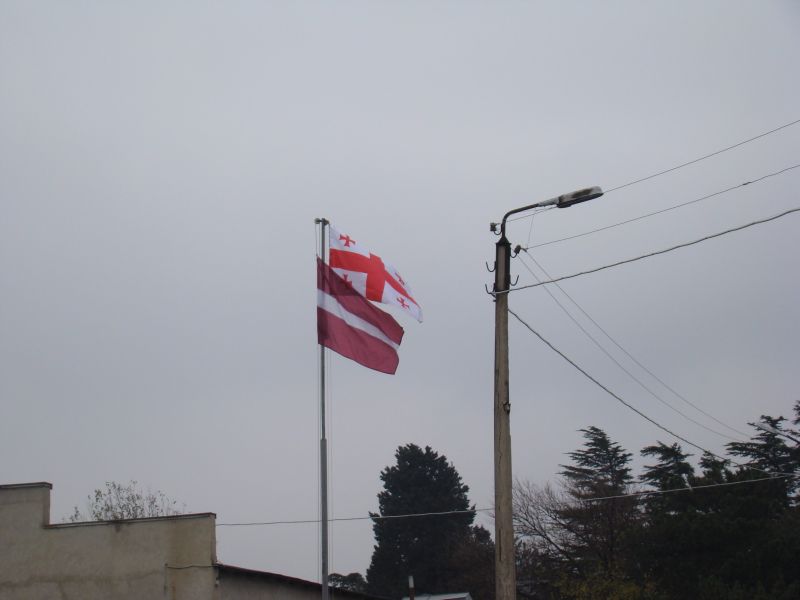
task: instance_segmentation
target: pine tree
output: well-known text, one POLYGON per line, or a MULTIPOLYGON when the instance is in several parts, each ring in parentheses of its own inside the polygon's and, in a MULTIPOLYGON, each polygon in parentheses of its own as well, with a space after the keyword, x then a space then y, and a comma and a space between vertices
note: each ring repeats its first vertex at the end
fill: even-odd
POLYGON ((416 590, 421 593, 468 591, 459 589, 462 574, 471 568, 465 564, 455 564, 451 557, 459 553, 474 536, 470 527, 474 519, 467 495, 469 488, 464 483, 453 465, 429 447, 423 449, 413 443, 398 448, 395 454, 396 465, 385 467, 380 476, 385 488, 378 494, 379 514, 371 513, 376 544, 367 574, 368 590, 374 594, 392 598, 399 598, 407 594, 409 574, 414 576, 416 590), (379 516, 447 512, 458 511, 454 514, 380 520, 379 516))
POLYGON ((574 551, 584 573, 597 574, 605 578, 615 578, 620 572, 625 536, 637 519, 637 504, 635 499, 619 498, 597 501, 592 498, 606 498, 626 494, 633 480, 630 465, 632 454, 626 451, 617 443, 612 441, 602 429, 592 426, 581 430, 585 438, 584 447, 568 454, 572 461, 571 465, 561 465, 563 469, 560 473, 566 480, 565 489, 574 502, 559 511, 563 526, 575 534, 574 551))
POLYGON ((602 429, 593 426, 582 430, 585 441, 583 447, 568 454, 572 464, 563 465, 560 474, 564 477, 560 490, 547 485, 541 488, 518 481, 514 490, 515 529, 521 538, 517 544, 521 552, 518 561, 521 593, 531 598, 564 598, 581 599, 642 598, 646 587, 625 575, 630 554, 629 539, 640 521, 637 498, 621 497, 628 493, 633 482, 630 465, 632 455, 610 439, 602 429))
POLYGON ((366 591, 366 582, 362 574, 358 572, 352 572, 346 575, 338 573, 331 573, 328 579, 330 587, 352 592, 363 593, 366 591))
MULTIPOLYGON (((778 477, 771 481, 747 482, 756 479, 762 480, 770 474, 783 475, 797 471, 792 447, 778 434, 757 429, 757 433, 747 442, 732 442, 727 447, 745 466, 735 467, 728 461, 706 453, 700 460, 701 476, 689 475, 690 466, 682 464, 686 457, 676 444, 671 448, 661 444, 643 449, 642 454, 660 457, 657 465, 646 468, 642 478, 659 489, 679 488, 681 479, 691 486, 693 491, 657 496, 647 501, 647 527, 641 531, 639 562, 649 578, 658 581, 659 589, 670 598, 791 598, 800 588, 796 572, 796 557, 800 551, 799 513, 790 507, 790 479, 778 477), (732 484, 707 488, 719 484, 732 484)), ((761 424, 785 431, 784 419, 762 416, 761 424)))
MULTIPOLYGON (((789 441, 785 434, 792 435, 792 430, 785 427, 786 419, 782 417, 774 418, 763 414, 758 422, 768 430, 757 428, 757 433, 747 442, 732 442, 727 444, 728 450, 731 454, 746 459, 751 477, 763 477, 770 474, 786 476, 797 475, 800 471, 800 454, 798 450, 798 444, 789 441)), ((796 477, 787 477, 776 481, 773 487, 781 490, 784 502, 789 504, 792 496, 798 489, 800 482, 796 477)), ((798 410, 797 404, 794 410, 798 410)))
POLYGON ((686 460, 693 455, 684 453, 679 444, 675 443, 669 446, 659 441, 654 445, 646 447, 641 450, 641 455, 655 457, 658 462, 654 465, 648 465, 644 467, 644 473, 640 476, 640 480, 660 490, 665 490, 686 487, 694 473, 694 469, 686 460))
MULTIPOLYGON (((659 441, 654 445, 646 447, 640 451, 642 456, 656 458, 657 462, 653 465, 646 465, 642 474, 639 478, 642 482, 662 491, 691 488, 694 478, 694 470, 687 460, 692 455, 683 452, 681 446, 675 442, 669 446, 659 441)), ((687 501, 692 501, 684 495, 668 493, 654 495, 646 498, 645 503, 648 511, 653 512, 668 513, 684 509, 687 501)))
POLYGON ((632 454, 624 451, 618 443, 612 442, 606 433, 598 427, 591 426, 586 429, 579 430, 585 435, 584 448, 567 454, 573 461, 573 465, 560 465, 564 470, 560 472, 567 480, 577 495, 617 494, 622 493, 627 485, 632 482, 631 470, 629 466, 632 454))

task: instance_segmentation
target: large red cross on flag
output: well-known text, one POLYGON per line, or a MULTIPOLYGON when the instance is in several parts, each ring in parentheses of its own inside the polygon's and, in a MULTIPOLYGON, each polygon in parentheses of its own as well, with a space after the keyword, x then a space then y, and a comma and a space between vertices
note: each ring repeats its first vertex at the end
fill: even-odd
POLYGON ((395 306, 422 323, 422 309, 414 299, 408 284, 395 268, 364 248, 351 236, 339 232, 330 225, 330 265, 337 274, 351 284, 355 290, 370 300, 395 306))

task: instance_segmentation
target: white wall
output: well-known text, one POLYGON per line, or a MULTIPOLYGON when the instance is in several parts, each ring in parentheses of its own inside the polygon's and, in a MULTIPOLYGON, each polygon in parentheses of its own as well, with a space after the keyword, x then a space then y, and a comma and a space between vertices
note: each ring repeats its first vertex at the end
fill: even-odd
POLYGON ((157 599, 182 600, 217 600, 218 596, 215 580, 215 516, 210 513, 128 521, 49 525, 50 484, 0 485, 0 599, 5 600, 138 600, 157 599))

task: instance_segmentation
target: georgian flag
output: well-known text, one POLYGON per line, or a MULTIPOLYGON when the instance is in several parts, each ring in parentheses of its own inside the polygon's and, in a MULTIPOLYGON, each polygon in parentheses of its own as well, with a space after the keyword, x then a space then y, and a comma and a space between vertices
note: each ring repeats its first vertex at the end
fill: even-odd
POLYGON ((422 309, 415 300, 407 283, 395 268, 361 246, 351 236, 341 233, 330 225, 330 253, 329 264, 337 274, 363 296, 370 300, 391 305, 399 308, 422 323, 422 309))
POLYGON ((404 331, 393 317, 375 306, 349 284, 336 274, 332 268, 317 257, 317 301, 318 343, 366 367, 389 374, 394 374, 399 363, 398 350, 404 331))

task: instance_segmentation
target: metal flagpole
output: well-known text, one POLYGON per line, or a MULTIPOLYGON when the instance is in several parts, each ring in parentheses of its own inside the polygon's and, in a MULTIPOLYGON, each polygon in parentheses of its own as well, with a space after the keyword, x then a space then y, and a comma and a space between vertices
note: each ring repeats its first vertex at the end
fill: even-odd
MULTIPOLYGON (((320 516, 321 538, 321 580, 322 600, 329 600, 328 573, 328 494, 327 461, 326 419, 325 402, 325 347, 320 344, 320 414, 321 426, 320 449, 320 500, 321 512, 320 516)), ((317 218, 314 222, 320 225, 320 251, 322 262, 326 263, 326 227, 330 224, 326 218, 317 218)))

